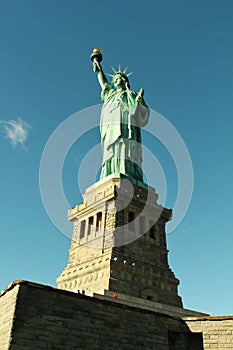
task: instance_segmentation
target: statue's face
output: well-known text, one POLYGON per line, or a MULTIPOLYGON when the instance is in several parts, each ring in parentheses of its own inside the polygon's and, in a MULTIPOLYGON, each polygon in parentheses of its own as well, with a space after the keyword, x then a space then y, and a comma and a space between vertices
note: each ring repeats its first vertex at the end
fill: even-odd
POLYGON ((121 76, 123 75, 117 74, 114 77, 113 83, 114 83, 115 88, 120 89, 125 89, 125 81, 123 77, 121 76))

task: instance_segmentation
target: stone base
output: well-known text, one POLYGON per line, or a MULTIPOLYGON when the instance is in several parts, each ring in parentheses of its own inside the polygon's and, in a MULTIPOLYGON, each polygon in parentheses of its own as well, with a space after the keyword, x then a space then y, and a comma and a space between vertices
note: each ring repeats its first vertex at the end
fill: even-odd
POLYGON ((95 293, 102 293, 106 290, 129 295, 175 306, 182 307, 182 302, 177 292, 178 281, 169 267, 167 257, 168 253, 166 244, 165 225, 173 212, 157 204, 158 196, 153 188, 141 183, 133 183, 124 177, 122 178, 112 178, 103 180, 88 189, 83 196, 84 202, 68 212, 68 219, 74 223, 73 237, 67 266, 57 281, 59 288, 75 292, 79 291, 88 295, 95 293))
POLYGON ((233 316, 216 317, 164 305, 119 294, 116 300, 107 291, 108 295, 91 297, 58 289, 43 285, 26 281, 15 281, 0 294, 0 350, 17 349, 27 350, 36 349, 55 349, 59 350, 70 349, 86 349, 139 350, 143 349, 176 350, 200 350, 233 349, 233 316), (197 317, 183 317, 184 313, 189 316, 200 315, 197 317))

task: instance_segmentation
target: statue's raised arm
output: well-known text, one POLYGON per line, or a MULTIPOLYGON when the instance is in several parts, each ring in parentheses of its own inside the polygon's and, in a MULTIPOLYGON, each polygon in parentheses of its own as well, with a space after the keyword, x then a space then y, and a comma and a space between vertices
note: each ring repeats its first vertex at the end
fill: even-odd
POLYGON ((102 50, 94 49, 91 55, 91 59, 93 63, 93 69, 98 75, 98 79, 102 89, 101 97, 104 103, 102 108, 100 126, 103 161, 102 166, 101 179, 111 175, 119 178, 122 174, 130 179, 132 179, 143 182, 142 165, 141 132, 140 128, 147 124, 149 117, 149 109, 144 100, 144 89, 140 89, 139 94, 130 89, 128 77, 131 73, 127 74, 127 69, 121 71, 120 65, 118 71, 113 68, 114 74, 109 74, 112 78, 112 84, 109 84, 100 63, 102 60, 102 50))
POLYGON ((98 73, 98 80, 102 89, 104 89, 106 85, 108 82, 106 77, 103 71, 102 67, 100 63, 102 60, 102 54, 103 50, 102 50, 95 48, 92 53, 91 55, 91 59, 93 63, 93 71, 98 73))

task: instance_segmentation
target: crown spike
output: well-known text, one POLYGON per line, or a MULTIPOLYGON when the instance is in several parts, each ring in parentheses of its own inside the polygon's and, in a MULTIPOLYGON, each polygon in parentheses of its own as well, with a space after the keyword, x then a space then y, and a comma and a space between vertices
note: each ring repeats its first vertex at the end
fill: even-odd
POLYGON ((111 66, 111 70, 112 69, 114 73, 118 73, 117 72, 113 66, 111 66))
POLYGON ((128 67, 128 66, 124 69, 123 73, 126 74, 128 67))
POLYGON ((121 72, 121 64, 119 63, 118 67, 118 71, 121 72))
POLYGON ((131 72, 127 74, 126 73, 127 77, 128 77, 132 75, 134 73, 132 72, 131 72))

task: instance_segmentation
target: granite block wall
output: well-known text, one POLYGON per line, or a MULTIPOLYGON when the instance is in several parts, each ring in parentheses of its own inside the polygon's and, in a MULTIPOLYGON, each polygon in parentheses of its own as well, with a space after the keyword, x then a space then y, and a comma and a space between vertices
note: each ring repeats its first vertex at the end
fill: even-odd
MULTIPOLYGON (((33 283, 22 281, 12 286, 11 290, 6 291, 0 298, 1 302, 7 305, 4 313, 6 318, 10 320, 5 329, 6 342, 2 340, 1 350, 10 349, 24 350, 38 349, 51 349, 55 350, 74 349, 89 349, 134 350, 141 349, 176 350, 179 343, 179 350, 185 350, 192 339, 192 334, 186 325, 180 318, 170 316, 147 310, 143 310, 136 307, 128 306, 75 293, 33 283), (182 332, 185 337, 179 337, 182 332), (174 338, 173 334, 179 335, 174 338)), ((0 334, 3 331, 0 325, 0 334)))
POLYGON ((203 338, 204 349, 213 350, 225 349, 232 350, 233 348, 233 316, 209 316, 211 317, 193 318, 186 318, 184 319, 186 323, 192 332, 202 332, 203 338))

